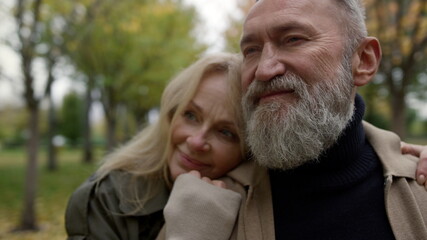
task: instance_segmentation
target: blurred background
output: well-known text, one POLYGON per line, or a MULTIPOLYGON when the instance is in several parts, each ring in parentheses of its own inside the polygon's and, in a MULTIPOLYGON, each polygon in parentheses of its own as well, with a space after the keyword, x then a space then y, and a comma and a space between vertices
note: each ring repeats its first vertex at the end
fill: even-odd
MULTIPOLYGON (((255 0, 61 0, 0 0, 0 239, 65 239, 64 212, 68 197, 96 168, 104 155, 130 138, 143 126, 156 117, 157 109, 162 91, 168 80, 203 54, 221 51, 239 52, 238 45, 243 19, 255 0)), ((383 58, 379 73, 373 82, 358 90, 365 98, 367 108, 365 119, 377 126, 397 132, 406 142, 427 144, 427 0, 395 0, 381 1, 367 0, 367 22, 370 35, 377 36, 382 44, 383 58)))

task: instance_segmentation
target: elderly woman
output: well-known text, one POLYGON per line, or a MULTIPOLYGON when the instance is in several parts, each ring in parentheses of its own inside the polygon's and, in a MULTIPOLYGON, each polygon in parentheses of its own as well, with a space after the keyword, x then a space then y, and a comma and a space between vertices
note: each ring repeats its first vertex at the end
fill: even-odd
MULTIPOLYGON (((153 239, 159 232, 164 222, 162 211, 167 201, 174 180, 181 174, 195 169, 212 183, 220 185, 220 182, 209 180, 218 178, 238 165, 241 161, 245 153, 242 134, 242 119, 240 115, 240 104, 236 97, 240 59, 237 55, 224 53, 205 56, 184 70, 173 79, 165 89, 161 99, 160 114, 158 120, 145 128, 129 142, 108 156, 95 174, 78 188, 70 198, 66 214, 66 228, 69 239, 81 239, 85 237, 92 239, 153 239)), ((223 213, 229 218, 227 220, 232 226, 237 215, 237 208, 240 202, 240 195, 229 190, 221 189, 226 202, 232 204, 236 211, 232 213, 223 213)))

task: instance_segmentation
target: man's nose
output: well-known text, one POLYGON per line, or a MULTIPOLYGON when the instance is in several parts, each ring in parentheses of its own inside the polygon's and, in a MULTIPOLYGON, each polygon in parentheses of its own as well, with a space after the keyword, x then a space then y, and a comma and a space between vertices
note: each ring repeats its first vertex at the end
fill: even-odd
POLYGON ((264 81, 268 81, 274 78, 274 77, 284 75, 286 70, 285 64, 280 61, 279 51, 275 45, 268 43, 264 45, 259 62, 257 68, 255 72, 255 80, 264 81))

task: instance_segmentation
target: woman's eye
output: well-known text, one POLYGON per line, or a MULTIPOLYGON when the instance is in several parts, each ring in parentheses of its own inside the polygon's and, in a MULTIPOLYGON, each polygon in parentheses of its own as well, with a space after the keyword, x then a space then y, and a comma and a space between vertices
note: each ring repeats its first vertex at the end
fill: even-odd
POLYGON ((185 118, 191 121, 197 121, 197 118, 195 113, 191 111, 185 111, 183 114, 184 118, 185 118))
POLYGON ((236 134, 231 131, 227 129, 222 129, 218 131, 224 136, 228 138, 232 139, 236 138, 236 134))

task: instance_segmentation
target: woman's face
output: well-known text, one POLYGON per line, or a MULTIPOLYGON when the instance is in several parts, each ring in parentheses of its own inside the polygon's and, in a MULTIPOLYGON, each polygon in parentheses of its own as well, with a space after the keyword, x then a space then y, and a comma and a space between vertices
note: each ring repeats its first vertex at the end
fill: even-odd
POLYGON ((178 116, 171 128, 172 133, 171 137, 172 151, 169 161, 170 174, 174 181, 178 175, 194 170, 200 171, 201 175, 214 179, 220 177, 232 169, 240 163, 242 156, 240 145, 240 139, 238 135, 233 113, 230 105, 227 101, 225 79, 227 75, 223 73, 207 74, 202 80, 194 97, 190 102, 178 116))

